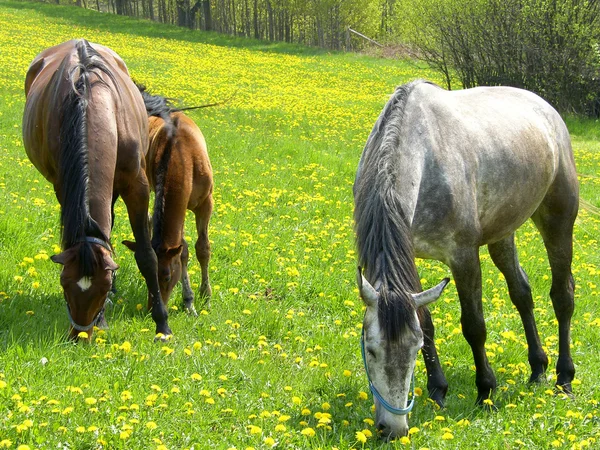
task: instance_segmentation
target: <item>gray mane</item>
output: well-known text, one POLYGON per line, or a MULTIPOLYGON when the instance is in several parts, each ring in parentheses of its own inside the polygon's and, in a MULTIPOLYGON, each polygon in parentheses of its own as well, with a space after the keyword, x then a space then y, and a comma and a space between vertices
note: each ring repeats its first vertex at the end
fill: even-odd
POLYGON ((409 96, 416 85, 425 81, 419 80, 398 87, 384 108, 369 137, 362 156, 354 186, 355 208, 354 215, 357 251, 359 264, 365 268, 366 278, 372 282, 380 281, 381 285, 376 287, 380 293, 379 310, 379 321, 384 332, 390 340, 399 340, 406 328, 415 329, 418 325, 415 319, 415 306, 410 293, 421 292, 420 281, 414 261, 414 252, 409 224, 404 212, 401 186, 402 180, 397 180, 394 168, 399 150, 404 110, 409 96))

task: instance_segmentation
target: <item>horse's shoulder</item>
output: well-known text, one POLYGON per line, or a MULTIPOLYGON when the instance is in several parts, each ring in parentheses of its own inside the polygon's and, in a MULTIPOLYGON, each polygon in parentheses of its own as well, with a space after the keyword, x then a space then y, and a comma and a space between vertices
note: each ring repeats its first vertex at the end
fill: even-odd
POLYGON ((111 66, 118 68, 128 79, 130 75, 126 64, 122 58, 113 50, 100 44, 94 43, 89 43, 111 66))

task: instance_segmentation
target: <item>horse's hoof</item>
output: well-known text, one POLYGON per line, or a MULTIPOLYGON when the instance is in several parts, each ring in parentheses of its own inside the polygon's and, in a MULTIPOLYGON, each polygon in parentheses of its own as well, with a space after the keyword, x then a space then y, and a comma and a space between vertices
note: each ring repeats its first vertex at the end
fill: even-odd
POLYGON ((445 386, 440 388, 433 388, 435 387, 428 388, 429 394, 429 399, 436 403, 440 409, 444 408, 445 404, 445 397, 449 387, 445 386))
POLYGON ((157 332, 156 336, 155 334, 154 342, 158 342, 158 341, 162 342, 166 342, 172 339, 173 337, 173 335, 171 331, 169 329, 168 333, 157 332))
POLYGON ((564 394, 570 398, 574 398, 575 397, 573 393, 571 384, 570 382, 568 383, 560 384, 556 384, 555 386, 555 390, 557 394, 564 394))
POLYGON ((482 408, 484 411, 489 412, 497 412, 499 409, 493 402, 490 398, 478 398, 476 402, 476 405, 482 408))
POLYGON ((445 399, 440 397, 434 396, 430 396, 430 400, 431 400, 440 408, 438 409, 443 409, 445 406, 445 399))
POLYGON ((546 380, 545 374, 546 373, 543 372, 539 373, 532 373, 528 382, 530 384, 543 384, 546 380))
POLYGON ((193 304, 189 304, 191 305, 184 305, 184 308, 187 313, 191 316, 193 317, 197 317, 198 315, 193 304))

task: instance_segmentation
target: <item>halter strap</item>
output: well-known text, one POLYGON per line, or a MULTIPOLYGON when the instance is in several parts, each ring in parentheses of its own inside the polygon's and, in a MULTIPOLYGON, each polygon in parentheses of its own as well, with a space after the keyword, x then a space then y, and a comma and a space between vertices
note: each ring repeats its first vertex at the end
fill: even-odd
POLYGON ((112 253, 113 250, 110 244, 104 240, 99 238, 88 236, 86 236, 86 237, 80 240, 80 242, 85 242, 97 244, 103 247, 112 253))
POLYGON ((411 391, 412 397, 406 408, 397 408, 389 404, 380 394, 375 387, 369 374, 365 353, 364 336, 364 329, 363 327, 360 341, 362 358, 369 385, 370 390, 373 395, 385 409, 389 412, 396 415, 406 415, 414 408, 415 392, 415 382, 414 371, 413 371, 411 383, 411 391))
POLYGON ((69 304, 66 301, 66 307, 69 320, 72 327, 74 329, 81 332, 86 332, 96 326, 101 316, 105 309, 106 301, 105 303, 96 315, 90 324, 86 326, 83 326, 76 323, 72 317, 69 304))
MULTIPOLYGON (((108 299, 108 294, 103 305, 90 324, 86 326, 83 326, 76 323, 72 317, 68 301, 66 301, 66 307, 69 320, 71 325, 74 330, 81 332, 86 332, 96 326, 100 319, 107 303, 112 303, 110 299, 108 299)), ((107 250, 112 253, 113 250, 109 242, 102 239, 90 236, 87 236, 78 242, 86 242, 95 244, 99 245, 103 247, 107 250)))

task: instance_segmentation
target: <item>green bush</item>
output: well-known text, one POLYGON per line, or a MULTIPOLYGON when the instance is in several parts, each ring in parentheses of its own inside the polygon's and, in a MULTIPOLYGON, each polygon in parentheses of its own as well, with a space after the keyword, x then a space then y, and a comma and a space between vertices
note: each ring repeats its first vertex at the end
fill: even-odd
POLYGON ((443 73, 449 88, 454 73, 465 88, 481 85, 509 85, 534 91, 546 99, 561 111, 598 115, 600 102, 600 58, 598 47, 600 36, 600 2, 593 0, 422 0, 405 2, 405 22, 408 37, 417 50, 417 54, 443 73))

